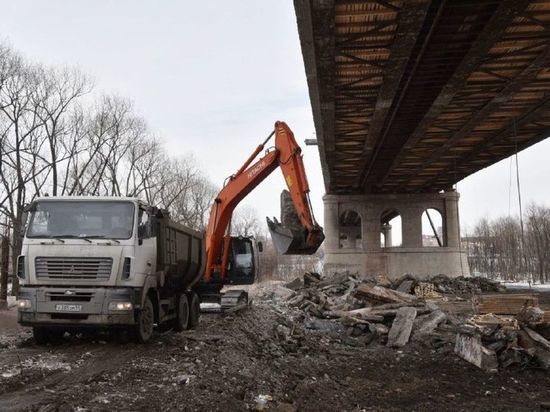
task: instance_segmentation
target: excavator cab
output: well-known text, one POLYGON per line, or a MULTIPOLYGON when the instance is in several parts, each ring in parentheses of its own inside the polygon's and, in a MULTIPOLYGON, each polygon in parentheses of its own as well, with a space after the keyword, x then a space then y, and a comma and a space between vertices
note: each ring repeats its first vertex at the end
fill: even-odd
POLYGON ((225 284, 238 285, 245 285, 254 283, 258 269, 258 257, 256 243, 253 238, 239 236, 239 237, 231 237, 231 249, 225 284))
POLYGON ((286 189, 281 194, 281 223, 274 216, 273 220, 266 218, 273 243, 278 253, 284 255, 310 255, 314 254, 322 243, 325 237, 322 227, 316 224, 309 230, 302 224, 299 218, 290 194, 286 189))

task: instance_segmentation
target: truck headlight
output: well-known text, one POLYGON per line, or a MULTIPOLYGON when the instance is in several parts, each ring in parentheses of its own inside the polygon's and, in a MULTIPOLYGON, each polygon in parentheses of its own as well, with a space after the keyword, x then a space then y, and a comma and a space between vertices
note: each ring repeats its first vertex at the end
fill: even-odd
POLYGON ((17 301, 17 305, 19 309, 31 309, 32 307, 32 303, 30 299, 20 299, 17 301))
POLYGON ((108 308, 111 311, 125 311, 132 310, 134 305, 130 302, 110 302, 108 308))
POLYGON ((17 264, 17 276, 21 279, 25 279, 25 260, 23 255, 19 256, 18 255, 17 264))

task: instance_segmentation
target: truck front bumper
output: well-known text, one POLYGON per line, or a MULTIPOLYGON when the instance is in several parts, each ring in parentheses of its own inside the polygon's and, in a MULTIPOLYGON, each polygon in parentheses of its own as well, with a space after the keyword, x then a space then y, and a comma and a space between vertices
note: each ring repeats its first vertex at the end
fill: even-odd
POLYGON ((24 326, 50 326, 81 327, 85 326, 96 327, 122 326, 135 324, 135 309, 126 310, 109 310, 109 302, 130 302, 135 307, 135 291, 131 288, 81 288, 59 287, 22 287, 19 292, 18 299, 28 299, 31 303, 31 308, 18 308, 18 322, 24 326))

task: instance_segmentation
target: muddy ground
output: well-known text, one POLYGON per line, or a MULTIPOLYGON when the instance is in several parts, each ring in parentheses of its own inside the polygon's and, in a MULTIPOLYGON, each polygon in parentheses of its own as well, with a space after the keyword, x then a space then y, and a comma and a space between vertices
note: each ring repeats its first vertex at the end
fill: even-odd
POLYGON ((303 318, 303 314, 271 302, 257 300, 249 310, 233 315, 203 314, 199 329, 181 333, 165 332, 157 334, 150 344, 121 343, 106 336, 71 337, 60 345, 40 347, 34 344, 29 330, 16 324, 14 311, 0 313, 0 411, 69 411, 214 410, 233 411, 262 409, 275 411, 446 410, 539 410, 550 406, 550 372, 530 368, 512 369, 493 374, 482 371, 453 355, 453 332, 449 331, 424 342, 411 344, 400 350, 388 349, 376 343, 368 344, 363 340, 346 336, 337 322, 303 318))

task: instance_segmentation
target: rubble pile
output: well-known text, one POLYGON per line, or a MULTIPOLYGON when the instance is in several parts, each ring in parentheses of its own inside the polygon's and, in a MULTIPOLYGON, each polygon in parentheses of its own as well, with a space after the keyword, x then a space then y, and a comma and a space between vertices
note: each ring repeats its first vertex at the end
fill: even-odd
POLYGON ((304 276, 286 284, 285 287, 295 291, 285 299, 287 304, 300 310, 313 317, 321 319, 329 319, 340 322, 344 326, 348 336, 360 338, 366 345, 374 341, 392 347, 403 347, 412 339, 423 339, 429 337, 442 324, 448 321, 447 315, 434 303, 414 294, 420 283, 407 276, 392 288, 366 282, 351 274, 341 273, 325 278, 316 273, 307 272, 304 276))
POLYGON ((548 312, 543 310, 538 306, 539 302, 537 296, 530 294, 496 294, 476 297, 473 302, 478 313, 469 319, 458 331, 455 352, 464 359, 483 369, 490 371, 516 366, 532 366, 550 370, 550 344, 548 340, 550 319, 548 312))
POLYGON ((550 342, 534 329, 535 325, 518 321, 517 317, 489 314, 473 316, 470 320, 459 328, 455 348, 455 352, 461 357, 482 369, 489 371, 494 371, 511 367, 525 367, 530 366, 550 369, 550 342))
POLYGON ((426 343, 436 348, 446 345, 454 350, 458 356, 485 370, 490 371, 517 366, 529 366, 550 368, 550 343, 540 329, 549 326, 550 315, 539 308, 537 298, 531 294, 495 294, 503 290, 497 282, 481 278, 449 278, 441 274, 426 281, 419 281, 410 275, 406 275, 394 282, 385 281, 381 283, 361 279, 353 274, 340 273, 330 277, 323 277, 316 273, 309 272, 279 288, 288 292, 278 294, 289 306, 299 309, 308 319, 319 319, 308 323, 332 322, 338 324, 346 335, 367 345, 373 342, 395 348, 403 347, 411 341, 426 343), (459 316, 455 313, 448 313, 440 308, 441 302, 462 301, 471 299, 476 315, 459 316))
POLYGON ((484 293, 501 292, 505 292, 506 288, 496 281, 481 277, 462 277, 450 278, 444 275, 438 275, 429 279, 429 282, 435 286, 436 291, 444 294, 461 295, 475 295, 484 293))

